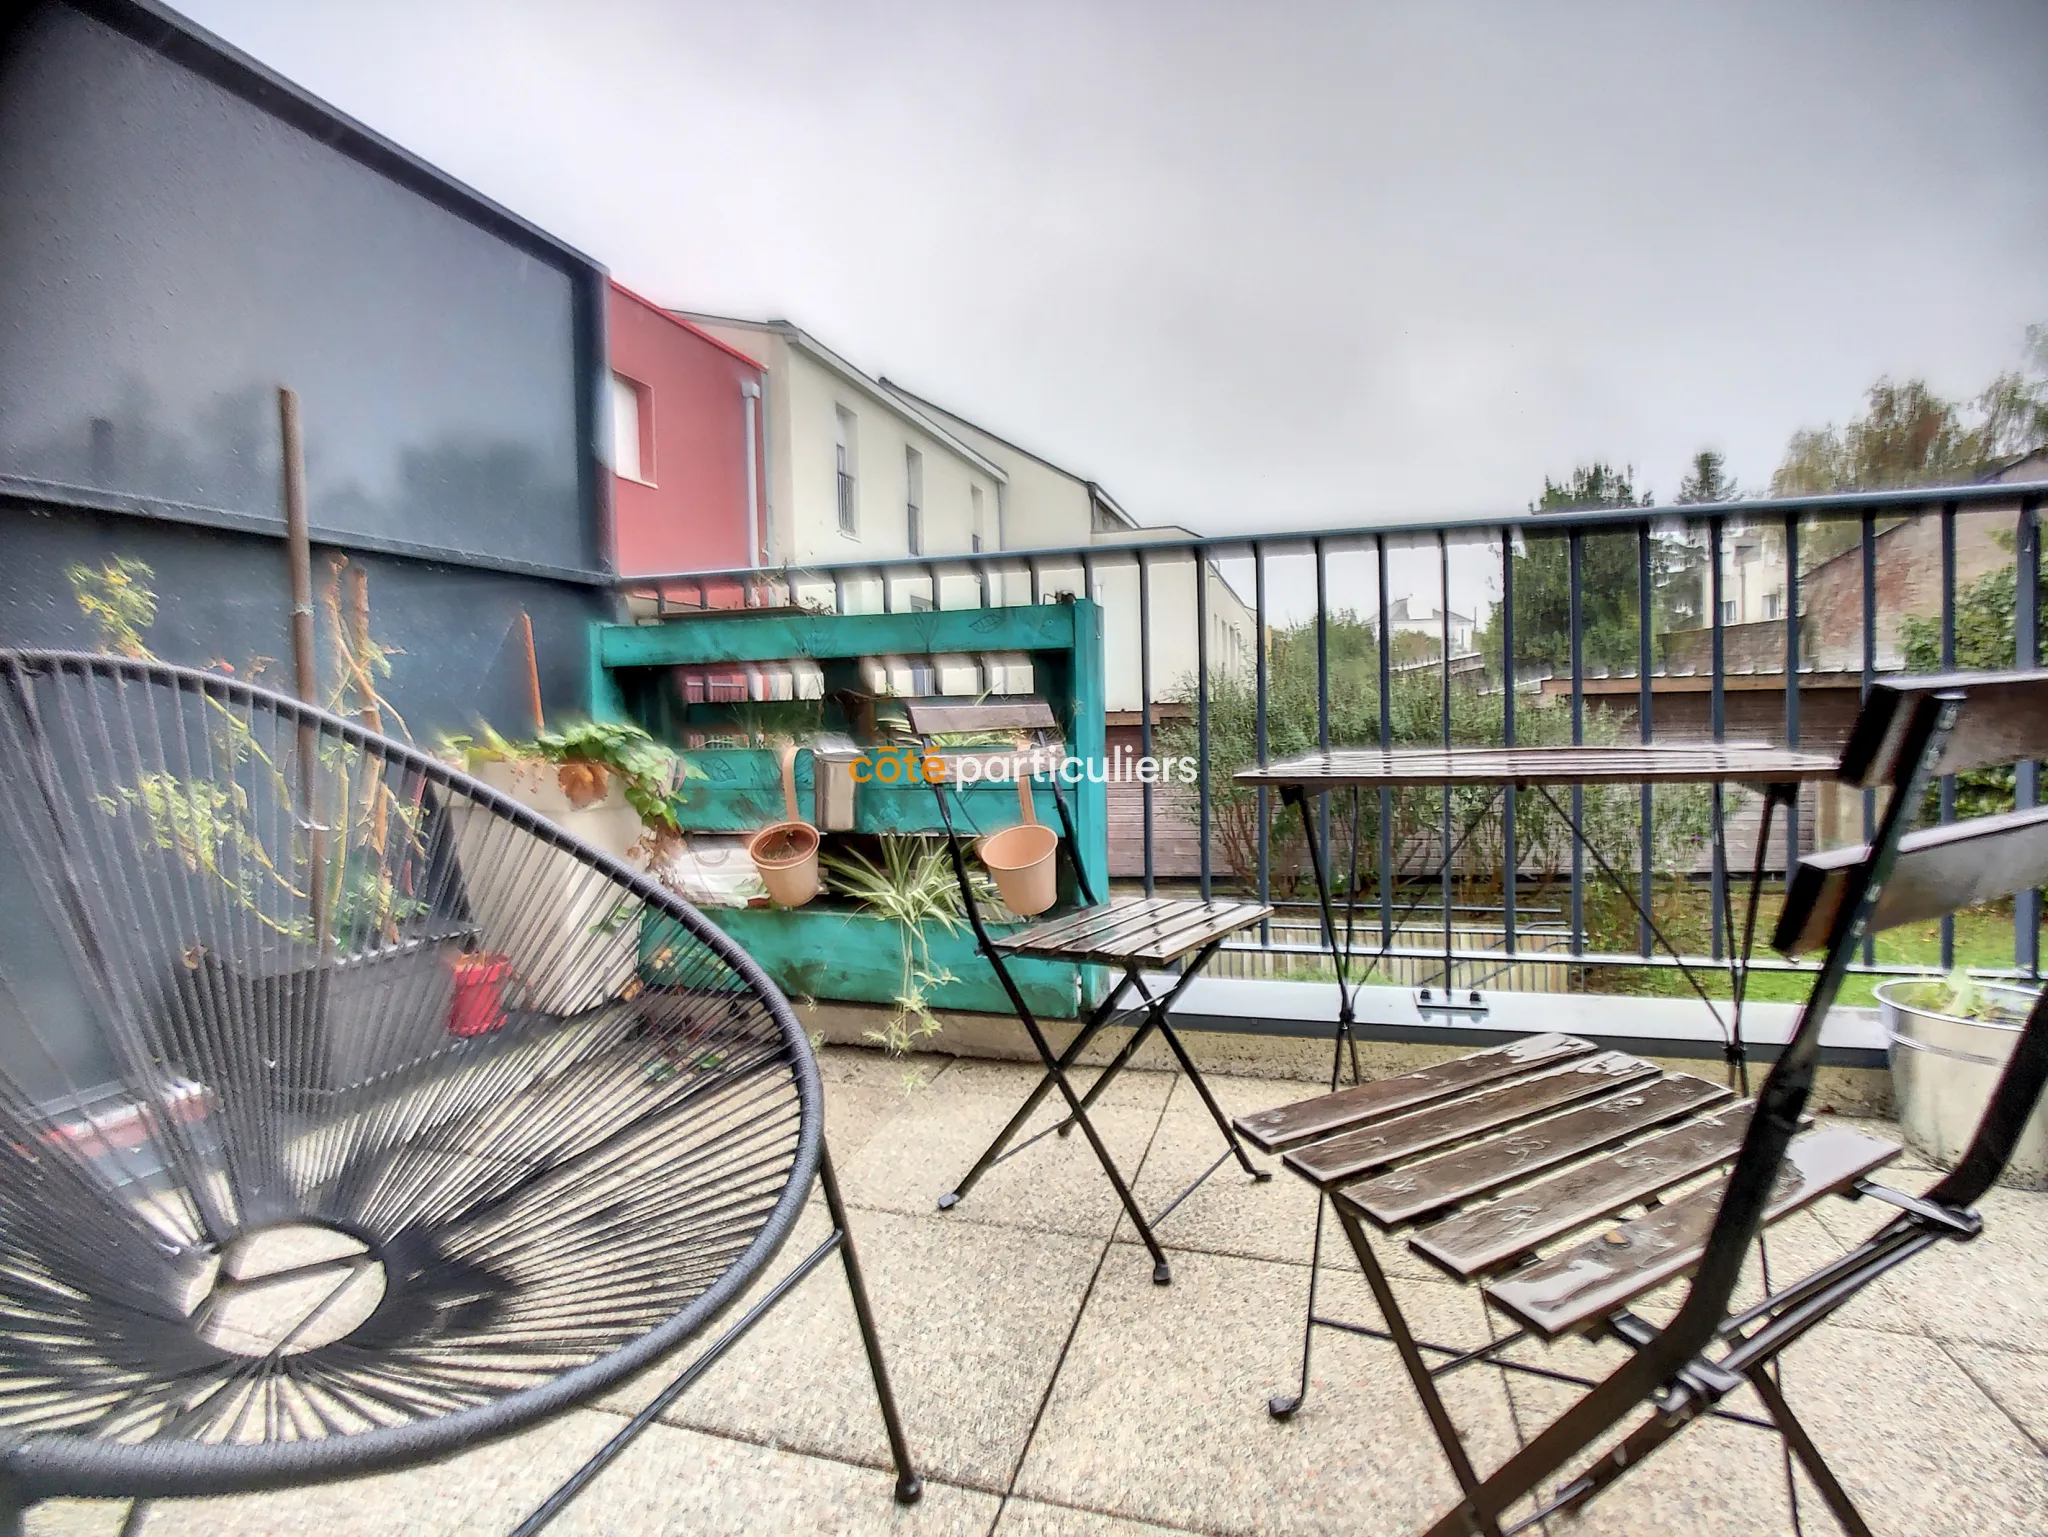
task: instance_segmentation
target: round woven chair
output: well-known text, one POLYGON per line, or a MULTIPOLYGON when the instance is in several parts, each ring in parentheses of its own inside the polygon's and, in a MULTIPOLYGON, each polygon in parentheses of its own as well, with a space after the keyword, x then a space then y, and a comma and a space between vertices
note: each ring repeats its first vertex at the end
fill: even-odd
POLYGON ((742 951, 683 900, 461 772, 349 722, 228 677, 108 656, 0 650, 0 1308, 0 1532, 17 1529, 26 1506, 52 1496, 160 1498, 253 1491, 377 1472, 444 1456, 572 1408, 703 1334, 772 1261, 821 1175, 833 1236, 720 1337, 520 1530, 536 1529, 792 1285, 836 1248, 845 1265, 897 1472, 898 1499, 918 1494, 822 1135, 820 1082, 809 1045, 783 996, 742 951))

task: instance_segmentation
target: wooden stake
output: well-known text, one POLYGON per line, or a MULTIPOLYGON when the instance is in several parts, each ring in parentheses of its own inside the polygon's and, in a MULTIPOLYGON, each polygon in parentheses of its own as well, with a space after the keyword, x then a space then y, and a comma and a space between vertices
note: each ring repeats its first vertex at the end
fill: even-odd
POLYGON ((302 434, 299 399, 290 387, 280 387, 278 397, 282 455, 283 491, 291 601, 290 619, 297 695, 304 703, 318 705, 318 691, 309 533, 302 434))
POLYGON ((529 614, 522 608, 520 614, 531 707, 537 732, 545 732, 545 727, 541 691, 533 632, 529 614))
MULTIPOLYGON (((283 490, 291 603, 290 622, 297 694, 305 704, 318 706, 318 679, 314 643, 314 616, 302 430, 298 397, 293 389, 280 385, 278 394, 283 490)), ((320 821, 315 793, 316 741, 314 728, 309 722, 298 730, 300 814, 310 825, 309 904, 317 948, 324 958, 329 946, 326 831, 320 821)))

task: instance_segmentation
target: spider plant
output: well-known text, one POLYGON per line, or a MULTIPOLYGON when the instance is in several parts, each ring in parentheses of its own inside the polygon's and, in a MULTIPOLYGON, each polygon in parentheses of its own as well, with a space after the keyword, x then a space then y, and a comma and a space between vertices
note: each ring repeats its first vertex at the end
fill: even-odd
MULTIPOLYGON (((894 1012, 881 1028, 864 1033, 893 1055, 906 1055, 942 1028, 930 1004, 935 990, 956 978, 931 960, 926 926, 934 924, 948 934, 957 934, 968 924, 946 846, 938 840, 906 835, 884 835, 880 840, 880 863, 857 852, 825 853, 821 862, 830 890, 855 900, 866 910, 893 921, 898 926, 901 972, 894 1012)), ((969 873, 976 901, 994 901, 994 892, 985 875, 969 873)))

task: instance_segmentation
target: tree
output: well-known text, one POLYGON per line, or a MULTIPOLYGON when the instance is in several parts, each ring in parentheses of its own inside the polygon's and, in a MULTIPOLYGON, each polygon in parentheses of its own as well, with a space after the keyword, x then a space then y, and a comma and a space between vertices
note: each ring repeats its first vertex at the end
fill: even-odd
MULTIPOLYGON (((2018 656, 2016 613, 2017 574, 2015 566, 2008 565, 1987 572, 1957 593, 1955 601, 1955 667, 1964 670, 2002 670, 2038 664, 2018 656)), ((2015 775, 2010 765, 1964 773, 1956 777, 1956 813, 1964 818, 2008 811, 2015 807, 2015 775)), ((1942 671, 1940 619, 1935 615, 1908 615, 1904 621, 1905 664, 1909 672, 1942 671)), ((2036 614, 2048 614, 2048 576, 2043 577, 2037 591, 2036 614)), ((1929 789, 1929 806, 1936 804, 1937 791, 1929 789)))
POLYGON ((1728 473, 1723 455, 1717 450, 1705 447, 1696 454, 1687 473, 1680 481, 1675 499, 1678 504, 1710 504, 1738 500, 1741 493, 1735 478, 1728 473))
POLYGON ((2023 369, 1999 374, 1975 402, 1983 419, 1980 431, 1986 455, 1994 464, 2029 452, 2048 443, 2048 323, 2030 326, 2026 332, 2023 369))
MULTIPOLYGON (((1517 537, 1511 565, 1514 590, 1515 666, 1521 676, 1570 671, 1570 537, 1563 533, 1546 534, 1532 524, 1517 537)), ((1634 670, 1639 654, 1638 613, 1639 558, 1636 539, 1630 534, 1585 534, 1580 541, 1580 609, 1583 663, 1598 670, 1634 670)), ((1561 482, 1545 477, 1543 495, 1529 507, 1532 514, 1581 509, 1648 507, 1653 499, 1635 490, 1632 466, 1618 469, 1599 461, 1577 467, 1561 482)), ((1475 640, 1481 653, 1500 658, 1503 646, 1502 618, 1498 606, 1475 640)), ((1653 550, 1653 587, 1671 563, 1668 541, 1658 540, 1653 550)))
POLYGON ((1843 427, 1802 428, 1794 433, 1771 484, 1774 496, 1793 497, 1839 492, 1971 482, 1999 463, 2048 444, 2048 326, 2036 325, 2027 329, 2021 368, 2002 373, 1966 404, 1943 398, 1918 377, 1901 383, 1882 377, 1867 390, 1864 413, 1843 427))

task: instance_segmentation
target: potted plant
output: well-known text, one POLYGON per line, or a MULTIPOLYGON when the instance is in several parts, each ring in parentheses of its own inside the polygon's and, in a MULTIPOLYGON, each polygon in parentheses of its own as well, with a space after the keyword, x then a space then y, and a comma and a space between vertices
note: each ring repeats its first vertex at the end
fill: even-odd
MULTIPOLYGON (((1942 1167, 1951 1166, 1966 1149, 2037 997, 2038 991, 1977 981, 1960 969, 1944 978, 1897 979, 1880 984, 1875 990, 1889 1043, 1895 1112, 1909 1141, 1942 1167)), ((2048 1105, 2035 1108, 2002 1181, 2026 1188, 2048 1187, 2048 1105)))
MULTIPOLYGON (((882 836, 879 863, 855 852, 825 854, 822 860, 832 891, 856 901, 862 909, 894 923, 900 958, 900 986, 893 1001, 894 1011, 881 1027, 864 1034, 893 1055, 907 1054, 942 1028, 930 1002, 936 990, 956 980, 949 970, 933 962, 928 924, 952 936, 968 927, 957 882, 945 843, 919 836, 882 836)), ((977 899, 993 900, 993 890, 976 890, 977 899)))
MULTIPOLYGON (((320 737, 316 764, 295 766, 260 745, 237 710, 209 699, 210 771, 195 776, 153 768, 105 788, 94 800, 99 812, 134 826, 140 847, 222 886, 232 918, 198 911, 168 956, 170 1007, 198 1017, 228 1010, 257 1026, 224 1037, 245 1059, 228 1070, 301 1098, 351 1089, 445 1046, 454 959, 468 941, 463 916, 429 907, 430 809, 422 799, 402 803, 381 775, 364 779, 359 758, 339 742, 320 737), (290 1039, 260 1039, 265 1030, 290 1033, 290 1039), (386 1007, 397 996, 407 1003, 401 1012, 386 1007), (310 785, 318 804, 302 803, 310 785)), ((377 729, 405 724, 377 689, 391 653, 369 637, 366 579, 354 570, 352 620, 342 614, 343 559, 335 559, 324 595, 335 678, 323 702, 335 714, 359 714, 377 729)), ((119 557, 98 570, 78 564, 67 571, 80 608, 98 627, 103 650, 150 660, 144 632, 156 616, 151 569, 144 563, 119 557)))
MULTIPOLYGON (((512 976, 525 982, 511 990, 523 1006, 560 1017, 581 1012, 629 992, 635 977, 638 935, 614 888, 592 879, 584 863, 561 849, 543 849, 515 862, 493 856, 493 840, 505 836, 500 824, 468 807, 456 807, 457 849, 465 870, 465 889, 489 951, 503 956, 512 976)), ((687 764, 636 725, 592 720, 514 743, 486 726, 478 738, 451 738, 444 744, 479 779, 561 826, 577 839, 623 860, 660 867, 666 849, 682 836, 675 803, 692 772, 687 764)))

